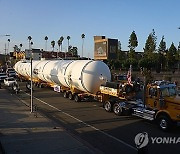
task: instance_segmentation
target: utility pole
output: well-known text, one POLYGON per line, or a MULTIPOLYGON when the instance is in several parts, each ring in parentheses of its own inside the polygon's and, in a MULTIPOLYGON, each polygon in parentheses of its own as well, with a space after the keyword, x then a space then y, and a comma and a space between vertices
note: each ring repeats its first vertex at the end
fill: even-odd
POLYGON ((31 67, 29 68, 31 68, 30 73, 31 71, 31 87, 30 85, 31 89, 29 90, 31 90, 30 94, 31 92, 31 97, 30 100, 31 98, 30 103, 30 109, 31 107, 30 112, 33 113, 33 90, 32 77, 33 79, 32 74, 33 73, 32 66, 32 56, 33 58, 32 53, 32 48, 33 42, 31 42, 32 38, 31 36, 28 36, 29 44, 29 52, 31 52, 30 57, 30 63, 31 67))
POLYGON ((32 72, 33 74, 32 67, 32 48, 31 50, 31 56, 30 60, 31 66, 31 114, 33 111, 33 88, 32 85, 33 87, 32 80, 32 72))
MULTIPOLYGON (((5 45, 5 50, 4 48, 5 52, 5 62, 6 64, 6 59, 7 61, 6 56, 7 51, 6 42, 5 45)), ((4 35, 0 35, 0 37, 8 37, 12 35, 7 34, 2 34, 4 35)))
POLYGON ((6 58, 7 49, 6 46, 6 42, 5 45, 5 50, 4 48, 5 52, 5 63, 7 59, 6 58))

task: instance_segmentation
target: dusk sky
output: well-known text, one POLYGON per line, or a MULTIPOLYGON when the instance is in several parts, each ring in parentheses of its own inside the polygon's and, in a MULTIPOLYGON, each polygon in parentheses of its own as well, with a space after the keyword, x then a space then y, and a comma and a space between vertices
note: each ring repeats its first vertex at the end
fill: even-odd
POLYGON ((78 47, 79 54, 81 55, 81 49, 82 43, 81 34, 85 33, 84 52, 84 56, 88 56, 93 57, 94 43, 93 36, 98 35, 104 35, 109 38, 115 38, 119 39, 122 45, 122 50, 128 50, 128 43, 129 37, 133 30, 134 30, 138 38, 139 44, 135 51, 142 51, 149 33, 154 29, 157 37, 157 46, 159 46, 159 42, 164 34, 168 49, 172 41, 177 47, 180 40, 180 29, 177 28, 180 26, 180 0, 28 0, 0 0, 0 53, 4 53, 5 43, 7 44, 7 40, 9 37, 11 41, 9 47, 9 51, 12 51, 15 44, 19 46, 20 42, 23 44, 23 50, 29 47, 27 37, 30 35, 34 44, 33 48, 45 49, 45 42, 44 37, 48 35, 48 50, 52 50, 50 43, 52 40, 56 40, 56 48, 58 48, 57 41, 61 36, 64 36, 63 46, 63 50, 67 50, 67 41, 66 37, 69 35, 71 37, 70 41, 70 45, 78 47), (10 34, 10 37, 3 36, 1 35, 10 34))

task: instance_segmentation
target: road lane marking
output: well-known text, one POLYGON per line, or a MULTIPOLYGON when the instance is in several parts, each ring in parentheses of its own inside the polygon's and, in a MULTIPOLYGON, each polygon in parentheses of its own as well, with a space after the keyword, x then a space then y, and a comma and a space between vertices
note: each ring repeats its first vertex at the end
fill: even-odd
MULTIPOLYGON (((108 134, 105 132, 91 125, 90 125, 87 123, 69 114, 53 106, 42 100, 38 98, 33 96, 33 98, 34 98, 44 104, 47 105, 52 108, 55 109, 60 112, 72 118, 73 119, 77 120, 78 122, 82 123, 86 126, 91 128, 109 137, 115 140, 128 147, 136 151, 138 151, 136 148, 125 142, 109 134, 108 134)), ((31 95, 25 92, 26 94, 30 96, 31 95)))

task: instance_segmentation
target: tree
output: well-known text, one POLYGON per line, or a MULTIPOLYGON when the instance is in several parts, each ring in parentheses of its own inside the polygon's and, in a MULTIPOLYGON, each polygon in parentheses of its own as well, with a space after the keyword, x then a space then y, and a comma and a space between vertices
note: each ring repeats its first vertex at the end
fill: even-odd
POLYGON ((69 44, 70 36, 67 36, 68 44, 68 53, 69 51, 69 44))
POLYGON ((130 67, 126 65, 138 66, 137 65, 137 61, 135 55, 136 57, 135 53, 135 49, 138 45, 138 42, 137 37, 135 31, 133 31, 130 36, 129 41, 129 46, 128 44, 129 49, 128 58, 125 63, 125 66, 129 68, 130 67))
POLYGON ((178 64, 178 70, 180 70, 180 41, 178 47, 176 57, 178 64))
POLYGON ((62 45, 64 38, 63 36, 60 37, 61 45, 61 52, 62 50, 62 45))
POLYGON ((57 41, 59 48, 59 53, 60 51, 60 47, 62 43, 60 39, 57 41))
POLYGON ((173 70, 174 72, 174 67, 177 61, 176 60, 175 55, 177 54, 177 50, 173 42, 172 43, 167 53, 167 54, 168 68, 173 70))
POLYGON ((139 66, 142 67, 147 68, 145 69, 150 70, 155 66, 156 60, 157 59, 155 54, 154 54, 156 50, 156 43, 157 37, 156 37, 154 29, 153 29, 151 33, 149 35, 146 41, 144 51, 144 56, 139 62, 139 66))
POLYGON ((162 36, 162 38, 159 44, 158 51, 158 64, 156 65, 158 68, 158 65, 160 70, 159 71, 164 68, 165 70, 166 62, 166 57, 165 57, 167 49, 166 51, 166 42, 164 40, 164 36, 162 36), (160 62, 160 66, 159 64, 160 62))
POLYGON ((82 41, 82 58, 83 56, 83 50, 84 44, 85 34, 83 34, 81 35, 82 41))
POLYGON ((149 35, 146 41, 144 51, 145 56, 148 56, 146 57, 151 58, 156 49, 156 43, 157 37, 156 37, 154 29, 153 30, 149 35))
POLYGON ((29 49, 31 49, 31 43, 32 37, 30 36, 28 36, 29 44, 29 49))
MULTIPOLYGON (((130 51, 135 51, 135 49, 138 45, 138 42, 137 37, 135 31, 133 31, 130 36, 129 41, 129 45, 128 46, 130 50, 128 51, 132 52, 130 51)), ((132 58, 132 57, 131 56, 131 58, 132 58)))
POLYGON ((12 48, 14 48, 14 52, 19 52, 20 51, 17 45, 16 45, 12 48))
POLYGON ((55 43, 54 39, 52 42, 51 40, 51 45, 52 47, 54 52, 55 43))
POLYGON ((20 52, 21 50, 23 45, 22 44, 18 45, 20 46, 20 52))
POLYGON ((158 48, 157 63, 156 67, 157 69, 156 68, 157 72, 161 72, 159 71, 162 70, 164 68, 165 70, 166 62, 166 57, 165 59, 166 51, 166 42, 164 41, 164 37, 163 35, 158 48))
POLYGON ((130 68, 130 64, 131 65, 135 68, 137 68, 138 64, 137 60, 134 58, 129 58, 125 60, 124 63, 123 63, 125 68, 128 69, 130 68))
MULTIPOLYGON (((10 39, 6 40, 8 41, 8 48, 7 52, 10 52, 9 51, 9 47, 10 39)), ((7 54, 8 54, 9 53, 7 53, 7 54)))
POLYGON ((32 48, 33 42, 31 40, 30 46, 31 44, 31 48, 32 48))
POLYGON ((158 50, 158 52, 164 54, 166 51, 166 42, 164 41, 164 37, 163 35, 159 45, 158 50))
POLYGON ((118 50, 117 54, 118 58, 117 57, 118 60, 115 65, 116 68, 118 69, 122 69, 123 65, 124 62, 126 58, 125 57, 126 54, 124 54, 126 53, 121 50, 121 43, 122 42, 118 41, 118 50), (119 66, 119 68, 116 67, 119 66))
POLYGON ((143 58, 139 60, 139 66, 140 68, 144 68, 148 70, 151 70, 155 65, 155 59, 146 57, 144 56, 143 58))
POLYGON ((69 52, 71 52, 73 56, 77 57, 78 56, 77 52, 78 54, 78 48, 76 47, 69 46, 69 52))
MULTIPOLYGON (((59 39, 57 43, 58 43, 59 51, 60 53, 60 47, 62 43, 60 39, 59 39)), ((58 51, 57 53, 57 59, 58 57, 58 51)))
POLYGON ((44 36, 46 37, 44 38, 46 43, 45 50, 46 52, 47 50, 47 44, 48 36, 44 36))

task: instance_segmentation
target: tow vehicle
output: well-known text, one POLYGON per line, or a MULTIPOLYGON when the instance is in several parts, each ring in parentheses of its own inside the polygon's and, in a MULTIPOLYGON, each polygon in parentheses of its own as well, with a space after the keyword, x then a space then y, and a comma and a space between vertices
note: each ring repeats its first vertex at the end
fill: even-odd
POLYGON ((103 93, 104 95, 104 106, 105 110, 109 112, 112 111, 117 115, 122 115, 127 114, 132 115, 146 119, 152 121, 156 121, 160 129, 164 130, 165 131, 169 130, 172 126, 178 122, 180 122, 180 96, 177 95, 176 90, 176 86, 175 84, 164 81, 156 81, 153 83, 148 84, 144 90, 144 100, 136 100, 135 98, 136 94, 134 93, 124 93, 120 92, 120 89, 116 88, 112 88, 106 85, 100 87, 102 95, 103 93))

